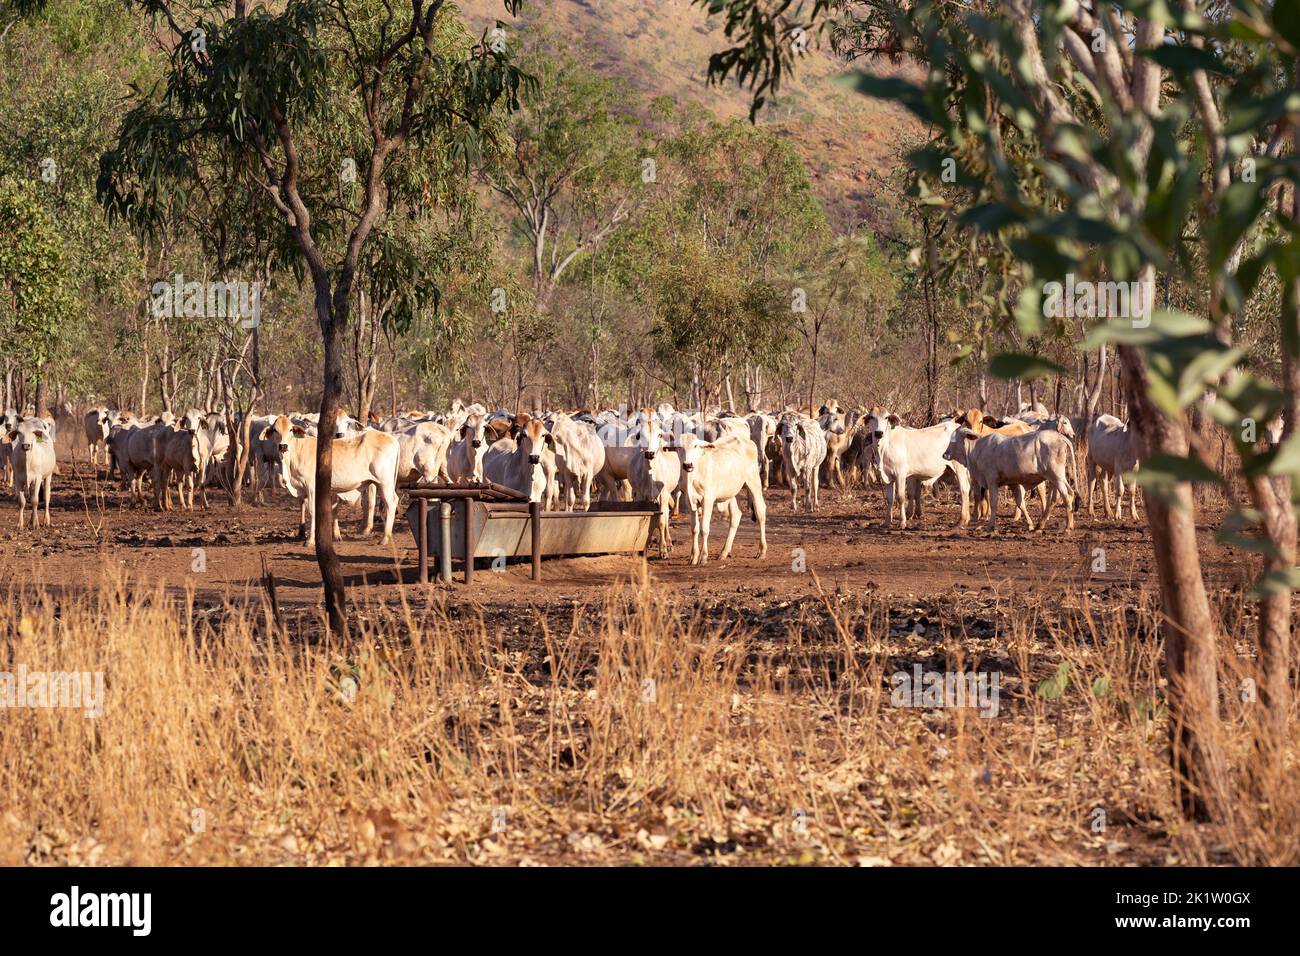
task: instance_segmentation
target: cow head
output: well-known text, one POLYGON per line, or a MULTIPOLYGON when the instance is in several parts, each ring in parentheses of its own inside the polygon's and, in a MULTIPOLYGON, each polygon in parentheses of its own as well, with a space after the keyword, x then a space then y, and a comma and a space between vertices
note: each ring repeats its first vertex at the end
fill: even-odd
POLYGON ((675 448, 681 461, 682 470, 688 474, 694 471, 695 467, 699 462, 706 451, 716 446, 711 442, 706 442, 694 433, 687 432, 681 435, 676 441, 675 448))
POLYGON ((644 421, 633 433, 632 438, 636 447, 641 448, 646 461, 652 461, 660 450, 665 448, 664 435, 662 426, 658 419, 652 416, 644 421))
POLYGON ((877 406, 873 408, 867 418, 868 433, 874 441, 879 442, 883 440, 889 431, 901 425, 901 420, 897 415, 889 413, 877 406))
POLYGON ((30 452, 35 444, 43 443, 49 440, 48 433, 43 421, 38 420, 20 423, 10 434, 11 441, 25 452, 30 452))
POLYGON ((468 441, 473 449, 483 448, 485 441, 485 431, 486 427, 483 414, 473 413, 466 418, 459 431, 461 439, 468 441))
POLYGON ((968 463, 969 453, 973 445, 981 436, 973 430, 967 427, 961 426, 954 430, 951 436, 949 444, 943 455, 944 460, 964 464, 968 463))
POLYGON ((354 423, 345 409, 339 408, 336 413, 333 430, 333 438, 340 439, 348 437, 354 430, 354 423))

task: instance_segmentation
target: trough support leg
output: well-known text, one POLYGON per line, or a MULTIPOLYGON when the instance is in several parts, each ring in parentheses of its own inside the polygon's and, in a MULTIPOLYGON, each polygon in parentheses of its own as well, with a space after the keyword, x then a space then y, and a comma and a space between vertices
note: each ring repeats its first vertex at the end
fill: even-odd
POLYGON ((417 525, 418 565, 417 579, 420 584, 428 584, 429 576, 429 568, 428 525, 429 512, 427 499, 420 497, 418 501, 418 521, 417 525))
POLYGON ((531 542, 531 577, 534 582, 539 582, 541 578, 541 503, 537 501, 529 502, 529 507, 531 542))
POLYGON ((446 500, 439 499, 440 531, 439 548, 440 580, 444 583, 450 583, 452 576, 451 551, 451 530, 452 504, 446 500))
POLYGON ((464 508, 464 542, 465 548, 464 581, 466 585, 471 584, 474 567, 475 542, 474 537, 473 516, 474 502, 467 498, 463 500, 464 508))

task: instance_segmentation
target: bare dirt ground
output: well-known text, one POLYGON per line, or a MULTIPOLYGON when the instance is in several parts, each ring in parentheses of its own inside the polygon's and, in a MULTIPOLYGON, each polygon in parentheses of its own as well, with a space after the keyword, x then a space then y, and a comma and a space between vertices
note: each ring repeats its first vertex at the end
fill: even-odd
MULTIPOLYGON (((1066 532, 1059 508, 1045 533, 1012 524, 1010 496, 1004 492, 998 531, 956 528, 958 507, 949 491, 925 500, 923 517, 905 530, 883 525, 883 499, 879 489, 822 490, 821 508, 814 514, 791 512, 789 492, 773 486, 767 494, 769 553, 757 559, 757 529, 746 513, 731 560, 716 561, 727 531, 722 515, 715 518, 709 546, 714 560, 701 569, 689 565, 690 515, 673 518, 674 551, 668 559, 649 558, 650 578, 688 600, 706 598, 753 610, 813 593, 817 588, 872 592, 902 600, 939 599, 954 593, 993 598, 1035 592, 1046 598, 1083 586, 1107 604, 1154 585, 1149 540, 1143 519, 1077 516, 1077 529, 1066 532), (1104 550, 1105 571, 1094 571, 1098 547, 1104 550), (810 574, 798 572, 800 554, 810 574)), ((53 527, 18 532, 14 497, 0 498, 0 579, 70 589, 98 580, 104 567, 119 567, 141 582, 162 581, 179 588, 191 584, 202 597, 229 598, 263 589, 263 559, 274 577, 281 606, 304 611, 319 605, 319 575, 313 552, 298 538, 298 503, 281 492, 264 504, 231 508, 220 491, 209 489, 209 507, 162 512, 132 504, 120 486, 82 461, 61 463, 52 502, 53 527)), ((530 582, 527 563, 512 564, 497 574, 484 570, 468 588, 457 579, 451 588, 458 597, 491 609, 589 600, 593 591, 638 574, 641 561, 631 555, 545 560, 541 584, 530 582)), ((420 601, 414 544, 401 505, 391 547, 380 544, 379 529, 364 539, 360 511, 344 512, 340 553, 346 579, 356 598, 396 601, 401 580, 406 601, 420 601)), ((1247 580, 1246 555, 1212 541, 1219 517, 1212 508, 1200 528, 1210 584, 1231 589, 1247 580)))
MULTIPOLYGON (((139 765, 174 762, 179 741, 206 740, 169 782, 90 772, 95 762, 78 750, 62 783, 36 767, 9 782, 16 809, 0 818, 0 859, 76 863, 92 828, 104 862, 779 863, 1168 865, 1292 860, 1295 834, 1289 799, 1259 787, 1241 805, 1280 808, 1222 828, 1183 827, 1170 803, 1158 649, 1150 541, 1141 520, 1077 517, 1077 530, 1066 532, 1059 509, 1046 533, 1013 526, 1005 494, 999 531, 957 529, 958 506, 946 490, 908 530, 885 528, 879 489, 824 490, 817 514, 792 513, 787 491, 769 490, 768 555, 759 561, 754 523, 743 521, 732 560, 716 561, 726 530, 716 519, 707 567, 689 566, 689 515, 673 519, 674 554, 644 563, 651 587, 615 588, 640 577, 644 562, 634 555, 547 560, 536 584, 526 562, 477 573, 473 585, 417 585, 414 541, 400 513, 391 547, 361 536, 358 513, 344 513, 340 555, 358 618, 388 623, 383 637, 301 655, 282 696, 231 692, 247 675, 268 667, 265 565, 291 632, 319 631, 319 577, 313 553, 297 538, 299 506, 285 495, 234 510, 214 491, 207 510, 154 512, 88 466, 84 457, 61 461, 49 529, 17 531, 15 499, 0 497, 0 581, 57 595, 28 621, 12 598, 0 630, 27 636, 17 659, 42 659, 63 646, 98 661, 111 650, 122 695, 154 702, 113 711, 103 729, 139 765), (889 705, 893 679, 917 670, 1002 675, 1000 719, 974 722, 958 710, 889 705), (227 640, 194 649, 156 642, 177 606, 159 608, 151 586, 162 583, 227 640), (358 707, 320 712, 318 699, 338 666, 358 675, 358 707), (140 604, 64 601, 60 592, 93 592, 117 569, 140 604), (200 806, 224 822, 207 840, 175 827, 200 806), (645 673, 658 674, 660 709, 636 702, 645 673), (198 726, 184 701, 230 699, 198 726), (493 812, 512 806, 509 837, 496 835, 493 812), (810 807, 811 830, 792 830, 792 807, 810 807), (377 761, 384 774, 338 774, 377 761), (1069 671, 1070 693, 1044 688, 1069 671), (1091 826, 1098 806, 1106 807, 1108 829, 1091 826), (349 830, 357 812, 373 823, 349 830), (170 833, 150 845, 139 834, 170 833), (250 749, 266 761, 248 769, 250 749)), ((1239 597, 1258 560, 1212 541, 1221 506, 1201 509, 1204 572, 1222 607, 1237 606, 1228 640, 1245 656, 1249 623, 1239 597)), ((1242 787, 1253 779, 1245 708, 1227 694, 1242 787)), ((7 723, 13 752, 33 752, 37 740, 75 740, 34 721, 7 723)))

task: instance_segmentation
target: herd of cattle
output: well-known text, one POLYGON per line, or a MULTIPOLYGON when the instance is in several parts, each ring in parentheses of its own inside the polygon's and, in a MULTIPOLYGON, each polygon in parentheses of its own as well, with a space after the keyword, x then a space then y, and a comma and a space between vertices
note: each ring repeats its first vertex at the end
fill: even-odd
MULTIPOLYGON (((722 558, 729 556, 743 513, 738 499, 744 493, 759 531, 759 557, 767 552, 765 490, 777 483, 789 488, 793 510, 819 508, 821 486, 878 485, 884 488, 886 525, 920 517, 923 491, 940 483, 955 485, 961 501, 961 525, 970 524, 972 511, 995 529, 999 488, 1013 488, 1017 517, 1033 528, 1024 490, 1035 490, 1042 506, 1041 529, 1059 497, 1072 530, 1078 489, 1075 443, 1083 439, 1088 512, 1093 515, 1093 490, 1100 479, 1106 515, 1120 512, 1127 473, 1138 467, 1127 424, 1105 413, 1090 421, 1024 406, 1016 416, 998 419, 977 409, 956 410, 933 426, 914 428, 882 408, 847 410, 830 401, 814 416, 800 411, 702 414, 680 411, 668 404, 636 411, 517 414, 457 402, 446 412, 411 412, 363 424, 342 411, 326 430, 332 439, 332 490, 339 504, 367 499, 366 535, 373 529, 376 500, 384 500, 384 543, 390 541, 402 484, 491 480, 552 509, 588 509, 594 497, 651 502, 660 513, 660 554, 670 553, 669 515, 685 507, 692 514, 692 564, 707 562, 711 514, 715 507, 730 520, 722 558), (1112 477, 1119 487, 1113 512, 1109 495, 1112 477)), ((18 500, 20 530, 30 503, 38 527, 43 496, 45 524, 49 526, 50 487, 57 470, 54 439, 60 429, 82 426, 93 465, 103 463, 141 505, 148 479, 155 509, 171 509, 173 488, 183 507, 192 509, 196 490, 207 507, 206 487, 230 482, 231 435, 244 433, 240 417, 204 410, 144 417, 98 405, 79 417, 66 402, 51 417, 6 410, 0 443, 0 468, 18 500)), ((301 503, 302 532, 310 545, 314 536, 316 440, 321 427, 316 414, 292 413, 252 419, 246 479, 256 503, 281 487, 301 503)), ((1136 519, 1136 497, 1130 490, 1130 510, 1136 519)))

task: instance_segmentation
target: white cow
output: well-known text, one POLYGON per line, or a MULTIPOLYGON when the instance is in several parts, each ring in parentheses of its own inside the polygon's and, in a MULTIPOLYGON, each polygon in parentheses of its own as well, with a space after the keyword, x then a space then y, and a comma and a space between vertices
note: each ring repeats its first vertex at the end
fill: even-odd
POLYGON ((949 458, 947 452, 951 437, 958 427, 957 422, 951 420, 920 429, 902 426, 898 417, 876 407, 867 417, 867 427, 873 448, 873 459, 885 488, 886 506, 886 526, 891 526, 895 501, 899 503, 901 528, 907 528, 909 498, 919 513, 921 487, 931 485, 947 474, 956 481, 961 498, 960 526, 968 525, 970 518, 969 503, 970 481, 964 465, 949 458))
POLYGON ((395 434, 400 448, 398 471, 398 482, 418 481, 435 482, 441 479, 450 480, 448 473, 448 452, 455 434, 444 425, 433 421, 423 421, 395 434))
POLYGON ((83 425, 92 465, 96 467, 100 464, 100 454, 102 450, 105 459, 108 458, 107 440, 111 429, 112 421, 110 412, 105 406, 98 406, 88 411, 84 417, 83 425))
MULTIPOLYGON (((192 510, 195 485, 202 483, 203 463, 200 431, 164 425, 162 432, 156 437, 156 455, 152 470, 152 478, 156 489, 162 488, 162 504, 164 509, 171 510, 171 484, 174 479, 182 507, 192 510)), ((186 416, 185 421, 196 421, 186 416)), ((204 503, 206 508, 206 496, 204 492, 204 503)))
POLYGON ((549 431, 554 441, 557 476, 566 511, 572 511, 580 497, 584 511, 590 507, 592 487, 605 462, 605 449, 593 427, 575 421, 564 413, 557 413, 552 418, 549 431))
POLYGON ((504 438, 492 444, 485 457, 484 472, 487 479, 527 495, 530 501, 542 501, 549 485, 543 465, 543 452, 554 443, 553 436, 547 432, 542 421, 521 413, 516 420, 515 438, 504 438))
POLYGON ((446 470, 450 480, 458 482, 469 481, 480 482, 483 478, 483 461, 488 449, 485 433, 486 414, 475 411, 467 416, 455 434, 459 436, 449 445, 446 470))
POLYGON ((777 419, 772 415, 756 411, 747 418, 750 429, 750 436, 757 449, 763 485, 766 490, 770 485, 770 466, 766 451, 769 442, 776 436, 777 424, 777 419))
MULTIPOLYGON (((1094 517, 1094 490, 1097 478, 1101 477, 1103 503, 1107 517, 1115 517, 1122 514, 1125 485, 1123 474, 1139 469, 1134 436, 1126 423, 1111 415, 1104 414, 1097 417, 1087 429, 1087 451, 1085 469, 1087 484, 1087 505, 1089 517, 1094 517), (1114 510, 1110 501, 1110 476, 1116 479, 1118 489, 1114 510)), ((1138 519, 1136 486, 1130 486, 1130 512, 1133 519, 1138 519)))
POLYGON ((639 442, 628 464, 629 479, 636 500, 653 502, 659 512, 659 550, 661 558, 666 558, 671 550, 670 518, 673 501, 679 486, 682 474, 682 459, 668 449, 665 433, 658 418, 650 418, 638 432, 639 442))
POLYGON ((792 494, 792 510, 797 511, 801 482, 805 491, 807 510, 811 512, 819 505, 820 468, 827 454, 827 445, 823 429, 816 420, 793 414, 784 415, 778 427, 778 435, 781 441, 783 470, 792 494))
MULTIPOLYGON (((400 446, 396 436, 377 430, 367 429, 346 438, 333 440, 330 479, 331 492, 345 501, 355 501, 363 487, 373 485, 385 504, 383 544, 390 542, 398 501, 396 486, 400 446)), ((314 518, 316 503, 315 477, 317 438, 308 434, 304 428, 294 425, 279 445, 281 472, 286 488, 293 497, 303 499, 302 520, 306 527, 306 543, 310 548, 315 542, 314 518)), ((373 524, 374 495, 370 497, 370 511, 364 533, 369 533, 373 524)), ((283 434, 280 421, 276 421, 275 434, 283 434)))
POLYGON ((1047 483, 1049 490, 1038 530, 1043 531, 1057 496, 1064 501, 1068 529, 1074 529, 1072 477, 1077 486, 1076 464, 1072 442, 1057 431, 1046 429, 1015 436, 992 432, 981 436, 964 426, 953 434, 948 453, 950 459, 966 465, 978 501, 987 495, 989 508, 988 530, 995 530, 999 488, 1004 485, 1012 485, 1016 506, 1016 517, 1023 515, 1029 530, 1035 529, 1025 502, 1025 489, 1047 483))
POLYGON ((720 559, 729 557, 742 514, 738 499, 741 490, 748 493, 754 520, 758 523, 760 540, 759 559, 766 555, 766 511, 756 450, 751 439, 728 438, 717 442, 705 442, 691 432, 676 437, 675 449, 679 456, 683 473, 681 483, 691 507, 693 531, 691 565, 708 562, 708 543, 713 507, 729 514, 729 531, 720 559))
POLYGON ((20 530, 24 527, 28 501, 33 505, 33 529, 40 526, 40 504, 43 491, 45 510, 45 527, 50 525, 50 503, 56 460, 53 437, 45 420, 29 417, 15 426, 6 434, 12 444, 10 454, 19 506, 18 526, 20 530))

